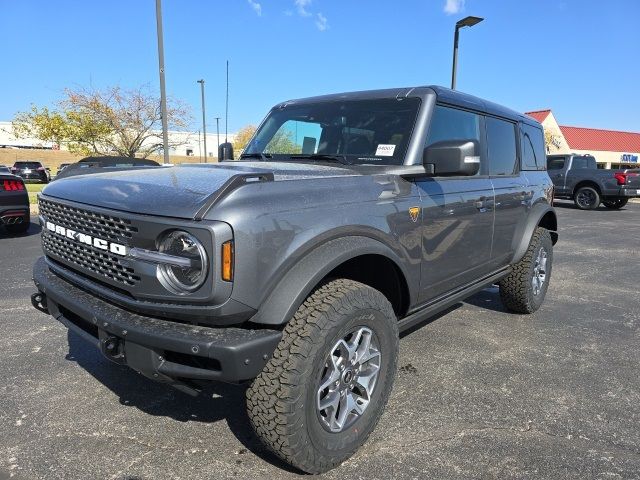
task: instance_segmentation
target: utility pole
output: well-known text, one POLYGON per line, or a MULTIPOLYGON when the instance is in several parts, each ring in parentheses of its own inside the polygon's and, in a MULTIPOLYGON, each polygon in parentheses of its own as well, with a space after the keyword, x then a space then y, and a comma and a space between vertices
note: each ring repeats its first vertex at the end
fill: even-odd
POLYGON ((206 127, 205 114, 205 95, 204 90, 205 80, 201 79, 196 82, 201 84, 201 89, 202 113, 203 130, 204 150, 205 163, 207 163, 208 152, 207 147, 206 127))
POLYGON ((163 145, 164 163, 170 163, 169 155, 168 138, 167 113, 165 82, 164 50, 163 45, 163 32, 162 23, 161 0, 156 0, 156 11, 157 33, 158 54, 160 83, 161 99, 161 116, 163 140, 163 145))
POLYGON ((219 134, 220 136, 219 129, 219 122, 221 118, 222 117, 215 117, 216 123, 216 131, 217 137, 216 135, 217 141, 217 148, 216 152, 220 151, 219 150, 220 143, 219 140, 219 134))

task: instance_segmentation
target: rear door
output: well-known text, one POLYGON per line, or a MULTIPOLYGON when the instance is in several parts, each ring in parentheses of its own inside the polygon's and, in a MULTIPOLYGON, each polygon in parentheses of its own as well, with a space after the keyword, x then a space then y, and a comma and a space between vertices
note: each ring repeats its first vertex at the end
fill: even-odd
POLYGON ((569 158, 562 156, 555 156, 553 157, 548 157, 547 164, 547 171, 553 183, 557 195, 566 195, 568 194, 566 186, 566 173, 568 166, 569 158))
MULTIPOLYGON (((481 171, 474 177, 444 177, 426 178, 416 181, 421 197, 422 219, 422 264, 420 300, 424 302, 434 299, 446 292, 477 279, 490 270, 490 258, 493 224, 493 191, 488 175, 485 157, 481 150, 481 171)), ((437 105, 434 110, 427 138, 426 146, 445 140, 476 140, 482 145, 482 118, 477 113, 452 107, 437 105)))
POLYGON ((533 189, 524 176, 520 174, 517 142, 518 128, 516 123, 504 119, 493 117, 486 117, 486 140, 490 179, 494 189, 495 199, 493 240, 491 257, 496 268, 506 264, 513 254, 513 245, 517 227, 522 219, 526 216, 528 207, 533 199, 533 189))

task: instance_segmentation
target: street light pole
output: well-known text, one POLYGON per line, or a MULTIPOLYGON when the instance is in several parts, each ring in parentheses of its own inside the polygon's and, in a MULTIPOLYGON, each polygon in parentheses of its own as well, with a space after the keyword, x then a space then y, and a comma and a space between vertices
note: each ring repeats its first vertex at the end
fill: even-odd
POLYGON ((161 119, 162 125, 163 145, 164 163, 170 163, 169 157, 168 138, 167 113, 165 82, 164 50, 163 45, 163 32, 162 23, 161 0, 156 0, 156 11, 157 33, 158 54, 161 98, 161 119))
POLYGON ((460 28, 465 27, 471 27, 479 23, 485 19, 479 17, 469 16, 457 22, 456 21, 454 38, 453 55, 452 75, 451 84, 451 89, 455 90, 456 86, 457 64, 458 49, 459 37, 459 32, 460 28))
POLYGON ((204 153, 205 163, 207 163, 208 152, 207 147, 206 127, 205 114, 205 98, 204 87, 205 83, 204 79, 201 79, 196 82, 201 84, 201 89, 202 113, 203 131, 204 149, 204 153))
POLYGON ((221 117, 215 117, 216 123, 216 134, 217 144, 217 148, 216 152, 220 151, 219 150, 220 143, 219 140, 219 134, 220 136, 219 129, 219 121, 221 117))

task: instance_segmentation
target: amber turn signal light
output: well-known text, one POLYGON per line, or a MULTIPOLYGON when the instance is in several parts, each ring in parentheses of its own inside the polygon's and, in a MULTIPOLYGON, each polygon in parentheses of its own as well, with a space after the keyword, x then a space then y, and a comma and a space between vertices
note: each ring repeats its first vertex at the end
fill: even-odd
POLYGON ((222 263, 221 261, 222 269, 222 279, 226 281, 233 281, 233 258, 234 254, 233 241, 226 241, 222 246, 222 263))

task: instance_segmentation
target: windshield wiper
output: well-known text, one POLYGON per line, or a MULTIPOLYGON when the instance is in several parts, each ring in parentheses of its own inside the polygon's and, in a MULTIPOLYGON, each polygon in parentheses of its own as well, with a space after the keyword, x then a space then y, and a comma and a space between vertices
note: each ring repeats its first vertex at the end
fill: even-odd
POLYGON ((250 158, 254 158, 258 159, 262 161, 266 161, 271 158, 272 158, 272 155, 258 152, 254 153, 245 153, 241 154, 239 158, 241 159, 250 158))
POLYGON ((332 161, 347 165, 351 165, 352 163, 348 161, 346 155, 339 155, 317 154, 298 154, 296 155, 290 155, 290 159, 298 159, 319 160, 332 161))

